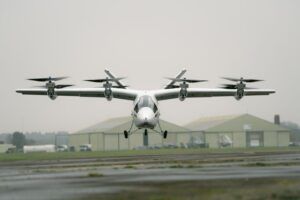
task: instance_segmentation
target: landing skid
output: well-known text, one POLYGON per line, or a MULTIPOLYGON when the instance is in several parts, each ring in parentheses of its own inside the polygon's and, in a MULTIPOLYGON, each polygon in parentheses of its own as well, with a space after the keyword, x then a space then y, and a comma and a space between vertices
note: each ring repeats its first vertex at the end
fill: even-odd
MULTIPOLYGON (((151 129, 155 132, 163 136, 164 139, 166 139, 168 134, 168 131, 167 130, 163 131, 161 127, 159 122, 158 121, 158 126, 160 130, 161 131, 158 131, 154 129, 151 129)), ((132 119, 132 123, 131 126, 129 130, 124 130, 124 135, 125 139, 128 139, 128 136, 135 132, 139 130, 140 129, 136 129, 133 131, 131 131, 133 127, 133 123, 134 123, 132 119)), ((148 131, 149 130, 145 129, 144 134, 146 136, 148 135, 148 131)))
POLYGON ((166 139, 168 134, 168 131, 166 130, 164 131, 160 130, 162 131, 158 131, 154 129, 153 130, 153 131, 163 136, 164 139, 166 139))
POLYGON ((167 137, 168 131, 167 130, 163 131, 161 127, 160 123, 158 120, 158 124, 161 134, 162 134, 164 139, 168 138, 167 137))
MULTIPOLYGON (((154 129, 153 130, 153 131, 163 136, 164 139, 166 139, 168 134, 168 131, 167 130, 163 131, 161 131, 161 132, 154 129)), ((126 131, 125 129, 124 134, 125 139, 128 139, 128 136, 135 132, 139 130, 140 129, 137 129, 133 131, 126 131)), ((148 135, 148 131, 149 130, 145 129, 144 134, 146 136, 148 135)))

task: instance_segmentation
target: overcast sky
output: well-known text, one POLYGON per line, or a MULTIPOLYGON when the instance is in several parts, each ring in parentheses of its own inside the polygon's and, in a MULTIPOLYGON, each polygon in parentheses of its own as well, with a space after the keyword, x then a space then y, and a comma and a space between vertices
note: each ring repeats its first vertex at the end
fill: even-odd
POLYGON ((274 89, 278 92, 274 95, 258 97, 247 97, 237 102, 233 97, 189 99, 183 102, 176 100, 164 101, 160 103, 161 117, 166 120, 177 123, 181 125, 204 116, 250 113, 271 121, 274 114, 280 114, 282 120, 300 123, 299 89, 300 45, 300 1, 294 0, 193 0, 148 0, 109 0, 105 1, 95 0, 48 0, 0 0, 0 89, 1 93, 0 116, 0 132, 21 131, 56 131, 60 130, 75 131, 108 118, 131 115, 132 102, 114 99, 110 102, 99 98, 59 97, 56 101, 52 101, 45 96, 25 96, 15 93, 15 89, 40 85, 26 80, 25 78, 66 75, 71 77, 62 83, 72 83, 78 86, 91 87, 96 85, 81 81, 87 78, 101 78, 105 76, 103 69, 108 68, 117 75, 129 77, 124 82, 136 89, 153 89, 162 88, 168 81, 162 78, 175 75, 183 68, 187 69, 187 77, 207 79, 211 82, 193 85, 197 87, 216 87, 225 82, 218 77, 225 76, 259 78, 267 81, 252 86, 274 89))

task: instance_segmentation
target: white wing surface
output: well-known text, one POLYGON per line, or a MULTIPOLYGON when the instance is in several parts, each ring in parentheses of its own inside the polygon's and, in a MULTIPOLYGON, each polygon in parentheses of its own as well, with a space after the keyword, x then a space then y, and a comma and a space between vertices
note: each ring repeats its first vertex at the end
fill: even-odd
MULTIPOLYGON (((230 96, 234 97, 236 95, 237 91, 236 89, 218 89, 194 88, 187 88, 187 98, 198 97, 221 97, 230 96)), ((157 90, 153 91, 153 95, 155 96, 158 101, 163 100, 174 99, 179 97, 180 88, 176 88, 174 89, 167 89, 157 90)), ((245 89, 244 91, 244 95, 246 96, 261 95, 268 95, 276 92, 274 91, 276 90, 266 89, 245 89)))
MULTIPOLYGON (((105 89, 103 88, 65 88, 61 89, 55 89, 55 94, 58 96, 69 96, 88 97, 105 97, 104 94, 105 89)), ((113 97, 114 98, 126 100, 130 100, 134 101, 138 95, 138 91, 136 90, 127 89, 111 88, 113 97)), ((47 93, 47 89, 43 88, 34 88, 30 89, 17 89, 16 92, 25 95, 48 95, 47 93)))

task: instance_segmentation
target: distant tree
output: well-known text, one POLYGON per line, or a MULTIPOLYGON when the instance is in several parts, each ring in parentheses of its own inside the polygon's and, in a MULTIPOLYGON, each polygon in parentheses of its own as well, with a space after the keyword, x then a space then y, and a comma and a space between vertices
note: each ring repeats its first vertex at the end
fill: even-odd
POLYGON ((12 138, 12 144, 16 146, 17 149, 22 149, 23 147, 26 143, 26 138, 24 134, 20 132, 14 132, 12 138))
POLYGON ((5 140, 7 144, 12 144, 12 134, 7 134, 5 140))
POLYGON ((32 139, 26 139, 26 145, 32 145, 36 144, 36 141, 32 139))

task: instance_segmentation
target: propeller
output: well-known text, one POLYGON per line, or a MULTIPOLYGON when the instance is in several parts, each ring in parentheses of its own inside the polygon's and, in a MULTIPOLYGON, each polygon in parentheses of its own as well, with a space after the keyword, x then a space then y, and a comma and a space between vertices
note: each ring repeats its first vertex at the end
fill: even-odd
MULTIPOLYGON (((60 85, 55 85, 54 88, 56 89, 60 89, 73 86, 75 85, 67 84, 58 84, 60 85)), ((41 88, 47 88, 47 86, 36 86, 34 87, 41 88)))
MULTIPOLYGON (((228 89, 238 89, 238 86, 233 84, 221 84, 223 85, 219 88, 228 89)), ((256 89, 258 88, 254 88, 250 87, 252 88, 248 87, 243 88, 246 89, 256 89)))
POLYGON ((75 86, 71 84, 59 84, 57 85, 53 82, 55 81, 59 81, 67 78, 69 77, 51 77, 51 76, 47 78, 35 78, 27 79, 27 80, 39 82, 49 82, 45 84, 47 85, 41 86, 37 86, 35 87, 42 88, 49 88, 50 86, 56 89, 60 89, 68 87, 75 86))
POLYGON ((116 86, 112 86, 112 88, 120 88, 124 89, 130 86, 128 85, 121 86, 117 85, 116 86))
MULTIPOLYGON (((168 86, 168 89, 180 88, 180 86, 176 85, 170 85, 172 86, 168 86)), ((166 84, 165 88, 167 86, 166 84)))
POLYGON ((176 82, 180 82, 195 83, 202 82, 206 82, 209 80, 205 80, 193 79, 179 78, 171 78, 167 77, 165 78, 176 82))
POLYGON ((117 82, 124 79, 127 77, 117 77, 119 78, 111 77, 113 78, 106 77, 108 78, 98 79, 89 79, 84 81, 99 83, 104 83, 103 87, 116 88, 120 88, 125 89, 130 86, 127 85, 113 85, 109 83, 112 82, 119 83, 117 82))
POLYGON ((92 79, 86 80, 84 81, 93 82, 99 83, 106 82, 115 82, 126 78, 124 77, 120 77, 118 78, 112 78, 98 79, 92 79))
POLYGON ((245 79, 242 77, 239 79, 236 78, 222 77, 223 79, 235 82, 237 82, 237 84, 221 84, 223 85, 219 88, 228 89, 242 89, 240 88, 247 89, 257 89, 255 88, 245 87, 247 86, 243 83, 251 83, 263 81, 264 80, 256 79, 245 79))
POLYGON ((245 79, 242 77, 239 79, 236 78, 222 77, 223 79, 235 82, 243 82, 250 83, 263 81, 264 80, 254 79, 245 79))
POLYGON ((62 80, 67 78, 69 77, 54 77, 54 78, 50 76, 51 77, 45 78, 35 78, 27 79, 27 80, 40 82, 44 82, 48 81, 49 82, 62 80))

